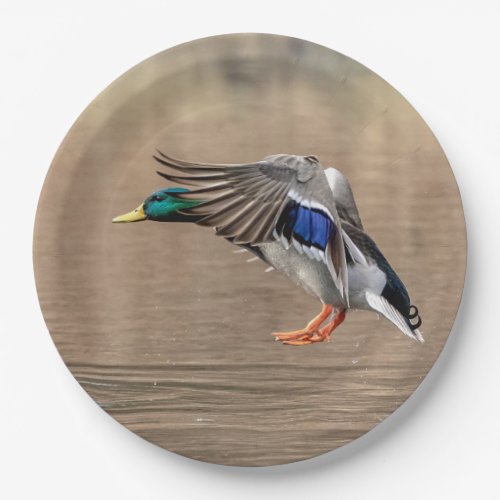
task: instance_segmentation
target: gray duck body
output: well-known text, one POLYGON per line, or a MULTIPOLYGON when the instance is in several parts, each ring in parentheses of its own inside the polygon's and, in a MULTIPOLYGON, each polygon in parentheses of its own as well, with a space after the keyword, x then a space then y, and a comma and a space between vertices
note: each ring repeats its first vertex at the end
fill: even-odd
POLYGON ((196 191, 175 195, 184 200, 205 200, 181 213, 197 216, 197 224, 215 228, 216 234, 235 244, 247 248, 299 286, 328 305, 342 311, 351 308, 372 310, 382 314, 407 335, 418 340, 423 340, 417 329, 421 321, 416 311, 413 315, 406 288, 376 245, 363 228, 349 182, 341 172, 333 168, 323 169, 315 156, 273 155, 255 163, 222 165, 187 162, 170 158, 160 153, 161 157, 155 157, 160 163, 188 175, 181 177, 170 174, 159 174, 170 180, 202 187, 196 191), (417 324, 410 323, 417 317, 417 324))

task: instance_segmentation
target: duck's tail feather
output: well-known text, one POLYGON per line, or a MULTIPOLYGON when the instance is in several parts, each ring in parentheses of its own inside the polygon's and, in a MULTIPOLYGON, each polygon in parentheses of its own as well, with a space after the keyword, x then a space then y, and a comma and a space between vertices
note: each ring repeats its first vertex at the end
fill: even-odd
POLYGON ((419 314, 418 308, 414 305, 411 305, 407 320, 410 327, 413 331, 418 330, 422 323, 422 320, 419 314))
POLYGON ((373 309, 377 311, 393 323, 406 335, 414 340, 421 342, 425 342, 421 333, 418 329, 422 322, 416 307, 412 305, 413 311, 410 310, 410 314, 408 318, 406 318, 382 296, 370 292, 366 292, 366 298, 368 303, 373 309), (417 318, 417 322, 413 324, 409 321, 417 318))

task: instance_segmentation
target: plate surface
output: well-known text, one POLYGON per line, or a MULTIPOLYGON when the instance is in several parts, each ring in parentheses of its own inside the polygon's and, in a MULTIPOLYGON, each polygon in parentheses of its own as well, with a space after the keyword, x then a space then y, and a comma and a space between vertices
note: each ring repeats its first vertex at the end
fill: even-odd
POLYGON ((437 141, 420 116, 396 90, 366 67, 332 50, 302 40, 263 34, 238 34, 201 39, 169 49, 132 68, 97 97, 76 122, 58 150, 43 187, 36 219, 34 257, 38 294, 47 325, 63 359, 80 384, 100 406, 122 424, 149 441, 174 452, 203 461, 246 466, 280 464, 304 459, 335 449, 366 433, 400 406, 411 395, 436 360, 450 331, 462 293, 466 255, 465 226, 460 198, 451 169, 437 141), (404 282, 423 319, 424 344, 417 344, 400 333, 392 324, 370 312, 350 312, 331 342, 293 348, 272 340, 271 331, 300 328, 319 311, 319 302, 276 272, 267 272, 261 261, 247 263, 248 255, 234 254, 233 247, 207 229, 190 224, 111 224, 111 219, 137 206, 148 194, 169 184, 155 174, 158 164, 151 158, 157 148, 177 158, 217 163, 251 162, 276 153, 315 154, 324 166, 335 166, 349 178, 364 225, 404 282))

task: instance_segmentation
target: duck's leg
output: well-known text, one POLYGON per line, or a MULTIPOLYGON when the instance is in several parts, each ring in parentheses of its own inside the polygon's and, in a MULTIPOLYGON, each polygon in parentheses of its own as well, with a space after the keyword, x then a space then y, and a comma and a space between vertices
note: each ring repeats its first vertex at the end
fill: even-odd
POLYGON ((346 311, 343 309, 339 309, 336 313, 330 322, 326 325, 320 330, 320 337, 322 337, 322 340, 312 340, 317 342, 321 341, 328 340, 333 331, 344 321, 346 316, 346 311))
POLYGON ((292 345, 304 345, 326 341, 329 341, 330 336, 333 331, 344 321, 346 314, 345 309, 340 309, 342 310, 338 310, 330 322, 313 335, 308 337, 303 337, 299 339, 293 339, 284 341, 285 344, 292 345))
POLYGON ((326 320, 333 310, 333 306, 324 304, 321 312, 307 324, 305 328, 289 332, 278 332, 271 334, 274 335, 276 340, 279 340, 286 344, 301 345, 311 343, 309 339, 321 335, 320 325, 326 320))

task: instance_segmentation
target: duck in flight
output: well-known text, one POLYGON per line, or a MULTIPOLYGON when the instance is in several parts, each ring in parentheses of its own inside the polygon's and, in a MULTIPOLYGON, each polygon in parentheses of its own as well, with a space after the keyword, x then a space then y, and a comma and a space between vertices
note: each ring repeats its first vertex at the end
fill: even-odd
POLYGON ((275 339, 289 345, 305 345, 329 340, 331 334, 344 320, 348 309, 363 309, 381 314, 412 339, 423 342, 423 338, 419 330, 421 320, 416 307, 412 305, 406 288, 375 243, 364 230, 348 180, 341 172, 333 168, 323 169, 315 156, 272 155, 254 163, 242 164, 221 164, 193 163, 172 158, 159 152, 154 158, 170 171, 157 173, 169 181, 196 187, 193 191, 185 188, 168 188, 153 193, 135 210, 112 220, 116 223, 149 220, 168 222, 190 222, 214 228, 215 234, 249 251, 321 301, 323 310, 304 327, 296 331, 274 333, 275 339))

